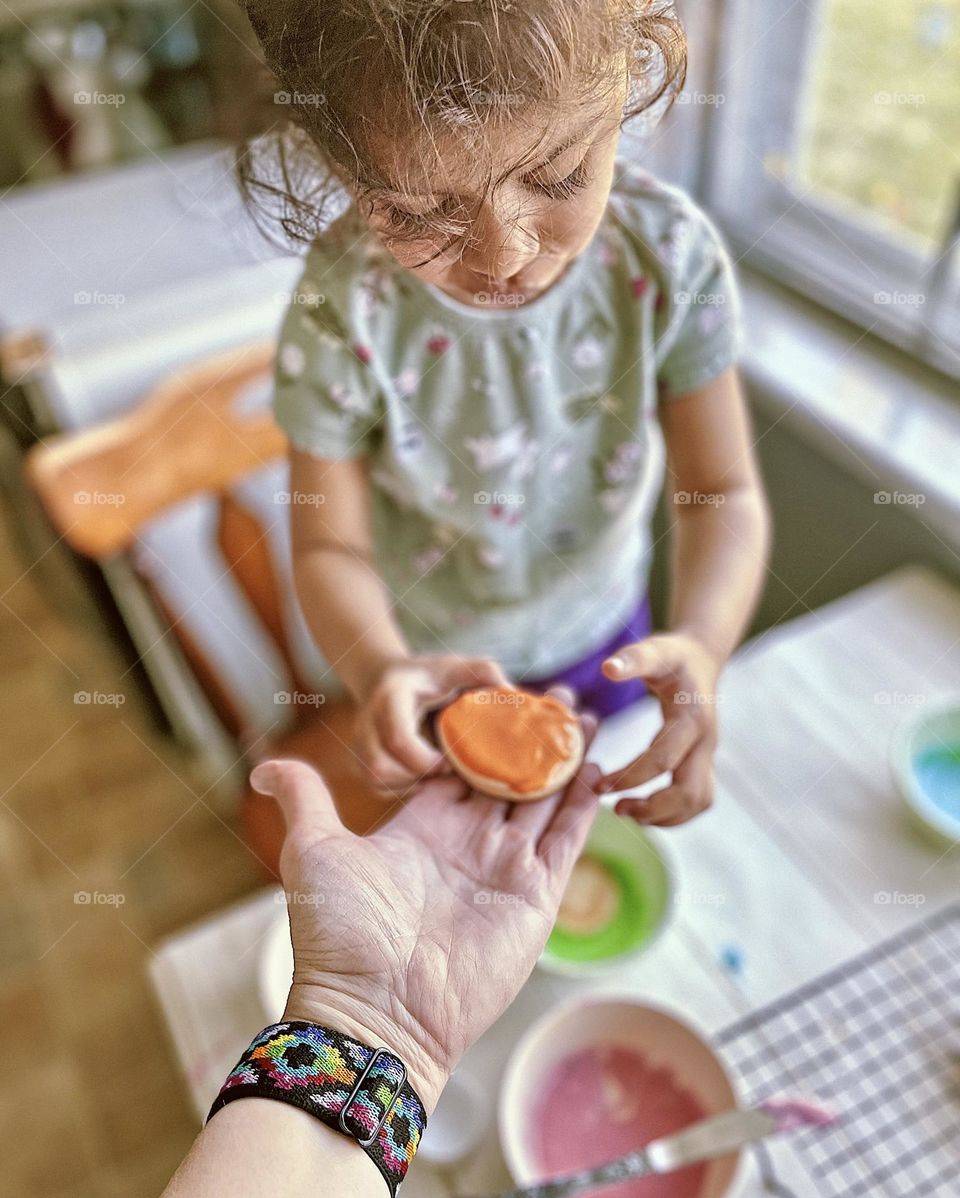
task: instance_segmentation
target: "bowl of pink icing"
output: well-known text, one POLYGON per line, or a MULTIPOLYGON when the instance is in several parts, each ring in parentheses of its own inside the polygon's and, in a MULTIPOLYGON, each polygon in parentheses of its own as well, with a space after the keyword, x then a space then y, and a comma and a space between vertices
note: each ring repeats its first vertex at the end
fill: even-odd
MULTIPOLYGON (((514 1183, 522 1186, 604 1163, 737 1105, 737 1095, 722 1063, 700 1032, 667 1012, 626 998, 604 997, 578 999, 553 1009, 530 1028, 511 1054, 501 1087, 498 1115, 501 1144, 514 1183)), ((745 1191, 745 1164, 740 1153, 694 1165, 674 1173, 619 1183, 591 1191, 595 1198, 734 1198, 745 1191)))

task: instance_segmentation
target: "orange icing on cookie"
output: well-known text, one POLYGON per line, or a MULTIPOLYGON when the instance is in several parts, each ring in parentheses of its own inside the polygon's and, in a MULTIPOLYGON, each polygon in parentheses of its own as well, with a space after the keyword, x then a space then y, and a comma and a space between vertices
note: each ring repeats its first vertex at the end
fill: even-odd
POLYGON ((578 720, 572 711, 556 698, 508 687, 490 687, 466 692, 444 708, 437 719, 447 743, 465 767, 483 776, 503 783, 518 794, 534 793, 546 786, 555 766, 568 761, 576 743, 578 720))

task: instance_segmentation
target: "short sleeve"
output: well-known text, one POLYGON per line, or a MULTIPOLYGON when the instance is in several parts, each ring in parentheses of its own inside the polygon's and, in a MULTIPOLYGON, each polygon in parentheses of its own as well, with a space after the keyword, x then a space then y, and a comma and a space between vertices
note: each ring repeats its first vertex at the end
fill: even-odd
POLYGON ((689 201, 673 212, 671 221, 658 246, 658 254, 665 268, 666 284, 657 316, 657 373, 661 399, 681 396, 706 384, 734 364, 739 356, 742 334, 742 318, 739 294, 729 254, 714 224, 689 201))
POLYGON ((368 454, 377 442, 382 406, 374 375, 369 368, 369 350, 351 338, 347 305, 320 291, 305 274, 294 293, 280 331, 274 374, 273 415, 294 446, 317 456, 334 459, 359 457, 368 454))

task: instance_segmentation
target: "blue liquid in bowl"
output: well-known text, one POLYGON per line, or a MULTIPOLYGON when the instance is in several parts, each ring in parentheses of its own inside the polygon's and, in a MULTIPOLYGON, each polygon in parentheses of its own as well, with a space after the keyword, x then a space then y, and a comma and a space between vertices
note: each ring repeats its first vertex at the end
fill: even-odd
POLYGON ((960 745, 931 748, 919 753, 914 761, 914 768, 918 782, 926 798, 937 808, 960 824, 960 745))

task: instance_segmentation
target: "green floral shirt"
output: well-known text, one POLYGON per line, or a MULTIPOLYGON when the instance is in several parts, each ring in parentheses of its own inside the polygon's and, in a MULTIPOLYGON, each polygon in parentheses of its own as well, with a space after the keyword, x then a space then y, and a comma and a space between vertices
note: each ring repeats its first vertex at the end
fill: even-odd
POLYGON ((373 530, 380 573, 392 595, 399 626, 415 651, 491 655, 516 679, 548 675, 597 649, 645 594, 651 551, 651 516, 664 476, 664 449, 657 407, 708 382, 735 362, 739 339, 739 305, 728 256, 713 225, 685 195, 620 159, 605 216, 591 242, 552 288, 523 307, 476 309, 459 303, 397 265, 370 231, 348 249, 323 240, 312 248, 283 324, 277 358, 274 413, 293 445, 324 459, 367 457, 371 468, 373 530))

